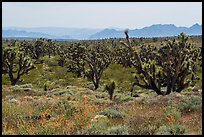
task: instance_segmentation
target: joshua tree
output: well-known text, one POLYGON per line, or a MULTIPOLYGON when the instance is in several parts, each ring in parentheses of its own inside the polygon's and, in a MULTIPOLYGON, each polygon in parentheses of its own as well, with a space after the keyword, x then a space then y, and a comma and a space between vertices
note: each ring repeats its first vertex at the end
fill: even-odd
POLYGON ((46 43, 45 39, 41 38, 39 39, 38 39, 34 42, 24 41, 23 40, 20 44, 19 50, 24 52, 27 55, 31 57, 31 58, 37 60, 35 61, 36 63, 38 59, 39 60, 41 56, 44 56, 46 52, 46 46, 45 42, 46 43))
POLYGON ((99 86, 99 83, 103 73, 105 69, 109 66, 112 61, 112 53, 110 49, 105 45, 98 43, 94 45, 91 45, 87 48, 86 55, 85 59, 89 66, 90 70, 87 72, 90 80, 92 81, 96 90, 99 86))
POLYGON ((199 79, 196 73, 197 69, 198 62, 200 50, 200 48, 195 46, 188 42, 188 37, 183 33, 182 33, 178 36, 178 40, 169 41, 169 39, 167 42, 165 46, 161 47, 159 51, 158 52, 160 56, 158 56, 158 66, 162 67, 164 72, 164 74, 163 74, 166 79, 167 90, 166 94, 170 94, 172 91, 179 92, 191 85, 195 85, 195 80, 199 79), (190 76, 191 78, 188 77, 190 76))
POLYGON ((128 49, 122 46, 118 46, 114 48, 114 52, 115 50, 114 55, 115 53, 114 57, 114 61, 118 64, 122 65, 124 67, 132 67, 131 58, 131 54, 128 49))
POLYGON ((31 70, 35 68, 31 61, 30 57, 26 56, 24 52, 20 51, 19 51, 17 47, 4 47, 2 53, 2 71, 4 74, 8 74, 11 82, 11 85, 15 85, 19 80, 22 75, 26 74, 31 70))
MULTIPOLYGON (((41 38, 42 39, 37 39, 32 47, 33 49, 33 55, 34 59, 38 60, 41 56, 45 54, 45 48, 44 43, 45 45, 45 40, 41 38)), ((31 50, 32 52, 32 49, 31 50)))
POLYGON ((50 39, 49 39, 45 41, 45 47, 42 48, 45 48, 46 53, 48 54, 49 58, 50 58, 52 53, 53 55, 56 51, 55 52, 56 47, 55 49, 55 43, 50 39))
POLYGON ((81 74, 85 74, 85 53, 86 47, 82 45, 79 43, 76 43, 72 44, 70 47, 69 45, 67 52, 68 50, 67 57, 69 60, 70 61, 68 67, 68 71, 71 72, 77 73, 77 76, 80 77, 83 75, 81 74))
POLYGON ((131 42, 128 35, 128 31, 125 31, 127 42, 120 42, 128 49, 132 56, 131 61, 137 72, 137 75, 135 75, 135 80, 132 87, 131 92, 135 85, 146 89, 150 89, 155 91, 159 95, 164 95, 169 94, 173 91, 180 92, 191 84, 193 84, 196 79, 199 79, 196 75, 197 58, 199 55, 199 48, 193 45, 188 42, 188 38, 182 33, 179 35, 178 40, 169 40, 163 45, 158 49, 155 47, 149 46, 142 46, 140 50, 136 50, 132 47, 131 42), (167 91, 162 91, 162 87, 166 87, 167 91), (191 79, 188 79, 189 75, 191 75, 191 79))
POLYGON ((62 48, 64 47, 58 47, 58 48, 57 52, 59 56, 58 63, 59 66, 64 67, 67 62, 67 50, 65 49, 62 48))

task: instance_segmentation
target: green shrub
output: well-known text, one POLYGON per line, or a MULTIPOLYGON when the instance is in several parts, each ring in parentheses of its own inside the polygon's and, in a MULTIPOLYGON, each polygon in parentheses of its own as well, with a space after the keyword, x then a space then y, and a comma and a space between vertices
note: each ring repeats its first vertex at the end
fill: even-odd
POLYGON ((114 101, 116 101, 120 102, 122 97, 125 96, 121 93, 116 93, 113 98, 114 101))
POLYGON ((33 89, 24 87, 25 86, 18 85, 14 85, 16 86, 12 86, 13 91, 16 92, 20 92, 18 93, 22 92, 26 92, 24 93, 29 92, 34 92, 33 89))
POLYGON ((169 126, 161 126, 158 130, 156 134, 159 135, 184 135, 188 133, 188 129, 180 125, 171 125, 169 126))
POLYGON ((122 102, 126 102, 134 100, 136 98, 129 96, 122 96, 121 100, 122 102))
POLYGON ((163 117, 165 120, 168 115, 172 116, 171 120, 179 120, 180 117, 181 119, 181 114, 180 109, 179 111, 176 107, 172 106, 169 106, 163 110, 164 114, 163 113, 163 117))
POLYGON ((128 126, 128 131, 130 135, 151 135, 155 134, 155 133, 157 129, 157 125, 156 124, 158 123, 153 123, 156 125, 154 125, 148 121, 151 121, 148 119, 143 118, 145 117, 139 116, 131 116, 133 117, 129 117, 127 122, 129 127, 128 126))
POLYGON ((102 99, 98 98, 100 99, 96 99, 92 102, 94 102, 94 104, 99 105, 105 104, 109 102, 110 101, 102 99))
POLYGON ((66 118, 70 118, 77 110, 76 111, 76 107, 74 107, 73 103, 72 103, 67 100, 60 100, 55 104, 54 104, 53 108, 50 112, 51 115, 58 115, 62 113, 64 113, 64 114, 66 118))
POLYGON ((108 127, 110 124, 110 122, 108 118, 106 117, 102 118, 98 119, 100 120, 95 121, 91 124, 91 128, 94 129, 96 129, 102 131, 106 131, 108 127))
POLYGON ((202 109, 202 98, 197 96, 192 96, 189 98, 185 98, 180 101, 177 105, 178 109, 183 113, 186 113, 192 111, 201 111, 202 109))
POLYGON ((22 84, 24 85, 20 85, 20 87, 25 88, 32 88, 33 87, 32 84, 22 84))
POLYGON ((48 56, 44 56, 42 59, 46 65, 47 64, 49 66, 58 66, 58 64, 57 57, 53 57, 53 55, 50 59, 48 56))
POLYGON ((127 126, 123 126, 119 125, 120 126, 115 126, 108 129, 107 134, 110 135, 128 135, 128 127, 127 126))
POLYGON ((100 92, 96 92, 98 93, 95 93, 96 98, 104 98, 108 96, 108 93, 100 92))
POLYGON ((125 113, 119 111, 114 109, 108 108, 105 109, 99 113, 102 115, 104 115, 110 118, 123 118, 125 115, 125 113))
POLYGON ((13 91, 16 92, 22 92, 23 90, 23 88, 15 86, 16 87, 12 87, 13 91))
POLYGON ((8 75, 2 74, 2 85, 10 85, 11 83, 8 75))
POLYGON ((193 91, 192 90, 190 91, 183 91, 182 93, 185 95, 193 95, 193 91))
POLYGON ((99 120, 95 121, 94 120, 91 124, 91 127, 90 128, 86 128, 80 132, 78 132, 78 134, 89 135, 105 135, 107 134, 107 130, 110 124, 110 123, 109 119, 104 117, 105 118, 100 118, 99 120))
POLYGON ((114 97, 114 101, 119 102, 126 102, 134 100, 136 98, 129 96, 131 95, 126 95, 122 94, 118 93, 120 94, 116 94, 114 97))

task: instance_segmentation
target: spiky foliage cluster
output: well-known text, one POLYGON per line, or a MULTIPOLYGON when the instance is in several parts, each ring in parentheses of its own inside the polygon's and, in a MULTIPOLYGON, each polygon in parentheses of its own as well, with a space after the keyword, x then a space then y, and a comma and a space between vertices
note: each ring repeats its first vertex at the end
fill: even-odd
POLYGON ((114 57, 114 61, 118 64, 122 65, 124 67, 131 67, 132 66, 131 59, 131 55, 127 48, 126 48, 122 46, 117 46, 116 48, 115 46, 115 50, 114 55, 115 53, 114 57))
POLYGON ((20 51, 19 50, 17 47, 3 47, 2 56, 2 71, 4 74, 8 74, 11 82, 11 86, 12 85, 18 84, 17 83, 22 75, 26 74, 31 70, 35 68, 30 57, 25 54, 24 52, 20 51))
POLYGON ((57 60, 58 61, 58 65, 62 67, 64 67, 66 65, 67 61, 67 55, 68 51, 66 45, 62 44, 55 44, 57 48, 56 47, 56 52, 59 57, 57 60))
POLYGON ((51 55, 54 55, 55 56, 58 50, 58 48, 54 40, 53 42, 51 39, 47 39, 39 38, 40 39, 36 39, 35 42, 31 41, 25 41, 25 40, 20 42, 19 46, 19 50, 24 51, 22 52, 26 52, 24 53, 29 56, 33 59, 35 59, 35 63, 36 62, 40 63, 38 62, 40 58, 41 57, 47 55, 49 56, 50 59, 51 55))
POLYGON ((43 47, 45 52, 49 57, 50 59, 51 55, 54 55, 55 56, 57 52, 57 47, 55 42, 50 39, 46 40, 44 42, 44 47, 43 47))
POLYGON ((45 47, 45 39, 41 38, 36 40, 34 41, 36 42, 28 41, 22 41, 19 45, 20 48, 18 48, 22 51, 26 53, 26 55, 29 55, 33 60, 34 58, 36 62, 39 60, 41 56, 44 56, 46 52, 45 47))
MULTIPOLYGON (((135 75, 135 79, 133 87, 136 85, 143 88, 148 89, 154 90, 158 95, 170 94, 172 91, 179 92, 186 88, 191 84, 195 84, 195 79, 197 79, 196 72, 196 68, 198 61, 198 57, 200 53, 200 48, 197 47, 188 42, 188 37, 181 33, 178 37, 178 39, 170 40, 166 41, 166 43, 159 48, 148 46, 142 46, 140 50, 135 50, 132 46, 128 34, 127 30, 125 33, 126 35, 127 42, 121 42, 128 49, 132 56, 131 61, 137 72, 137 75, 135 75), (166 88, 166 91, 163 91, 162 88, 166 88), (191 78, 188 77, 191 76, 191 78)), ((132 88, 131 92, 134 89, 132 88)))
POLYGON ((108 46, 103 43, 94 43, 94 45, 90 45, 88 48, 87 46, 86 55, 85 59, 89 67, 89 70, 85 73, 87 73, 86 75, 93 83, 96 90, 99 86, 99 82, 105 69, 109 68, 108 67, 111 63, 113 59, 113 55, 111 51, 113 51, 108 46))
POLYGON ((167 41, 166 45, 161 47, 159 51, 158 61, 158 65, 163 68, 163 76, 166 77, 167 91, 166 95, 167 94, 168 94, 172 91, 180 92, 184 89, 191 85, 193 86, 195 84, 195 80, 198 79, 196 72, 198 63, 198 59, 200 51, 200 48, 197 47, 188 42, 188 37, 182 33, 178 36, 178 40, 168 41, 167 41))
POLYGON ((19 50, 23 52, 25 52, 25 54, 33 58, 34 58, 34 54, 33 56, 34 51, 31 50, 33 49, 32 46, 33 46, 31 42, 29 41, 23 40, 25 41, 21 41, 19 45, 19 50))
POLYGON ((67 55, 68 60, 69 58, 68 72, 72 72, 77 74, 78 77, 80 77, 85 74, 85 53, 86 47, 82 45, 79 43, 73 43, 75 44, 70 44, 72 45, 68 47, 67 52, 68 52, 67 55))
POLYGON ((44 50, 45 52, 44 47, 44 39, 37 39, 34 43, 34 45, 32 45, 31 49, 30 49, 33 54, 32 54, 34 59, 38 60, 39 58, 45 54, 44 50))

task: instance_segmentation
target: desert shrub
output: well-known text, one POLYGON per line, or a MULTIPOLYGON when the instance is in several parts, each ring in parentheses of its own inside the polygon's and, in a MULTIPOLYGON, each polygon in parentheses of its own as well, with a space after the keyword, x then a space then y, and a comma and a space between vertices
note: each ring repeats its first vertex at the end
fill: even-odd
POLYGON ((93 94, 92 90, 88 89, 83 88, 85 89, 77 89, 77 88, 73 90, 74 92, 75 94, 76 92, 76 96, 80 96, 89 95, 93 95, 93 94))
POLYGON ((23 85, 23 87, 20 85, 16 85, 11 87, 13 93, 15 94, 19 94, 32 95, 39 96, 47 94, 47 91, 45 91, 41 88, 37 87, 34 87, 30 86, 33 88, 29 88, 29 85, 23 85))
MULTIPOLYGON (((25 101, 27 102, 18 102, 21 104, 17 105, 12 103, 10 103, 8 101, 4 102, 1 103, 5 104, 2 106, 2 128, 7 132, 11 131, 15 134, 34 134, 35 130, 34 132, 32 125, 38 126, 32 121, 26 121, 25 118, 26 116, 35 115, 40 115, 42 110, 43 110, 46 108, 45 104, 40 103, 37 107, 35 104, 35 102, 25 101)), ((8 132, 7 134, 9 134, 8 132)))
POLYGON ((108 135, 128 135, 128 127, 127 126, 123 126, 119 125, 119 126, 110 127, 107 132, 108 135))
POLYGON ((10 85, 11 84, 10 81, 9 76, 7 75, 2 75, 2 85, 10 85))
POLYGON ((104 115, 110 118, 123 118, 125 115, 125 113, 119 111, 114 109, 108 108, 105 109, 99 113, 102 115, 104 115))
POLYGON ((14 86, 12 86, 13 92, 21 93, 23 92, 27 93, 25 92, 33 92, 35 91, 31 88, 27 88, 26 86, 16 85, 14 86))
POLYGON ((183 113, 187 113, 191 111, 201 111, 202 109, 202 98, 197 96, 192 96, 189 98, 183 98, 177 105, 178 109, 183 113))
POLYGON ((150 102, 149 97, 139 97, 135 99, 140 105, 146 104, 150 104, 151 100, 150 102))
POLYGON ((128 131, 130 135, 152 135, 156 132, 157 128, 157 125, 153 125, 153 124, 149 122, 149 119, 145 119, 144 117, 140 116, 131 116, 133 117, 129 117, 127 123, 128 121, 128 131))
POLYGON ((108 96, 108 93, 100 92, 96 92, 98 93, 95 93, 96 98, 104 98, 108 96))
POLYGON ((164 114, 163 115, 163 119, 164 119, 170 122, 175 122, 179 120, 180 117, 181 119, 181 114, 180 109, 179 111, 176 107, 172 106, 169 106, 163 110, 164 114))
POLYGON ((20 85, 20 87, 25 88, 32 88, 33 87, 32 84, 22 84, 24 85, 20 85))
POLYGON ((44 83, 44 85, 43 89, 45 89, 45 86, 47 90, 50 90, 61 87, 55 83, 57 82, 55 81, 49 81, 48 79, 48 81, 44 83))
POLYGON ((110 125, 110 122, 108 118, 107 117, 103 117, 97 120, 98 121, 93 121, 90 126, 91 127, 86 127, 85 129, 78 133, 78 134, 93 135, 106 135, 107 133, 108 126, 110 125))
POLYGON ((41 88, 35 88, 33 92, 32 91, 32 95, 38 96, 47 95, 47 91, 45 91, 41 88))
POLYGON ((168 104, 169 100, 170 99, 166 96, 156 96, 158 97, 153 97, 149 99, 148 99, 147 103, 150 105, 157 105, 164 104, 168 104))
POLYGON ((124 95, 121 93, 115 93, 114 97, 112 98, 115 100, 120 100, 124 95))
POLYGON ((100 99, 96 99, 92 102, 94 102, 94 104, 99 105, 105 104, 109 102, 110 101, 102 99, 98 98, 100 99))
POLYGON ((119 102, 126 102, 134 100, 135 98, 128 95, 123 95, 125 94, 116 93, 118 94, 114 95, 113 99, 114 97, 114 101, 119 102))
POLYGON ((55 81, 56 86, 57 85, 64 86, 68 85, 68 81, 67 81, 64 79, 57 79, 57 81, 55 81))
POLYGON ((50 59, 48 56, 45 56, 41 59, 45 61, 43 62, 49 66, 58 66, 58 62, 56 57, 52 56, 50 59))
POLYGON ((64 113, 64 114, 66 118, 70 118, 73 114, 77 112, 76 107, 72 104, 74 103, 72 103, 67 100, 58 100, 57 102, 52 105, 48 108, 46 113, 48 113, 52 115, 59 115, 63 113, 64 113))
POLYGON ((126 102, 134 100, 136 98, 129 96, 122 96, 121 101, 122 102, 126 102))
POLYGON ((193 91, 192 90, 188 91, 186 90, 182 92, 182 94, 187 95, 193 95, 193 91))
POLYGON ((15 86, 12 87, 12 88, 14 92, 22 92, 23 90, 24 89, 18 86, 13 87, 15 86))
POLYGON ((43 123, 43 120, 39 126, 38 127, 37 132, 44 134, 76 134, 78 130, 79 131, 80 131, 86 127, 87 127, 94 115, 96 115, 96 109, 93 104, 91 100, 86 97, 88 96, 83 96, 85 97, 77 98, 75 101, 71 100, 69 100, 68 102, 67 97, 57 97, 53 100, 52 104, 48 105, 48 107, 43 109, 45 111, 42 111, 42 116, 47 114, 51 115, 51 119, 48 121, 43 123), (42 124, 45 126, 44 127, 40 125, 42 124), (56 131, 54 132, 52 131, 55 130, 56 128, 56 131), (42 128, 45 128, 43 131, 42 128), (53 130, 49 130, 51 129, 49 128, 53 129, 53 130))
POLYGON ((158 130, 156 134, 159 135, 184 135, 188 133, 188 129, 183 126, 179 125, 170 125, 168 126, 164 125, 166 126, 161 126, 158 130))
POLYGON ((60 96, 69 95, 67 96, 71 95, 70 96, 74 95, 74 92, 72 90, 66 89, 57 89, 55 93, 54 91, 54 95, 58 95, 60 96))
POLYGON ((10 100, 14 98, 15 100, 15 96, 13 95, 7 95, 5 98, 5 100, 10 100))

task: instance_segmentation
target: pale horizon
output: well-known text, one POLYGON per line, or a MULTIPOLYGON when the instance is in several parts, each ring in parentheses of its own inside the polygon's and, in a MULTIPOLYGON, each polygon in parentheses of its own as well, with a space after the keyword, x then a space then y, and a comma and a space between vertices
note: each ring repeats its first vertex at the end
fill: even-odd
POLYGON ((79 28, 100 29, 109 28, 111 27, 123 29, 127 28, 132 29, 139 29, 150 26, 154 24, 173 24, 178 27, 189 27, 197 23, 202 26, 202 2, 2 2, 2 28, 11 27, 21 27, 28 28, 45 27, 68 28, 79 28))
MULTIPOLYGON (((60 27, 52 26, 38 27, 29 27, 15 26, 8 26, 6 27, 2 27, 5 28, 27 28, 25 29, 34 28, 63 28, 78 29, 102 29, 111 28, 126 29, 130 29, 128 28, 122 28, 114 27, 110 26, 112 27, 98 28, 91 28, 85 27, 87 28, 83 27, 60 27)), ((188 28, 196 24, 201 25, 203 25, 196 22, 191 25, 187 26, 178 26, 174 24, 172 25, 175 25, 177 27, 188 27, 188 28)), ((156 23, 158 24, 153 24, 139 28, 129 28, 132 29, 142 29, 146 27, 149 27, 153 25, 157 25, 161 23, 156 23)), ((163 25, 171 25, 169 24, 160 24, 163 25)))

